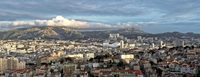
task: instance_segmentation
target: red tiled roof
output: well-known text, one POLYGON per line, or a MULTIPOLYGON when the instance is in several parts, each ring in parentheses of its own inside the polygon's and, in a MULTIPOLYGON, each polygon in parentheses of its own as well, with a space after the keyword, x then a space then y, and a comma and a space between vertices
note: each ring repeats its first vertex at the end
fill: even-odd
POLYGON ((29 71, 29 69, 25 68, 23 69, 17 69, 12 71, 12 72, 19 73, 24 73, 29 71))
POLYGON ((126 72, 127 73, 139 75, 143 75, 142 71, 140 70, 115 70, 112 72, 124 72, 125 73, 126 72))

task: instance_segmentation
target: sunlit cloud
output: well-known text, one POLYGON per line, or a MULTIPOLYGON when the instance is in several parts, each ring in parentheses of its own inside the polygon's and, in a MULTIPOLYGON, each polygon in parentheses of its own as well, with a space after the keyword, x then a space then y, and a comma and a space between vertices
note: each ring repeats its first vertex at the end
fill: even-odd
POLYGON ((3 29, 7 30, 21 28, 27 27, 42 26, 61 26, 75 28, 84 28, 97 29, 112 28, 118 28, 131 27, 135 27, 135 24, 131 23, 123 23, 113 24, 109 24, 94 22, 80 21, 72 19, 68 19, 62 16, 57 16, 53 18, 48 20, 39 20, 23 21, 0 21, 0 26, 1 30, 3 29))
MULTIPOLYGON (((61 0, 19 0, 15 1, 9 0, 1 0, 0 5, 0 21, 11 21, 9 22, 16 21, 13 25, 20 25, 24 24, 29 25, 36 25, 40 26, 49 25, 56 25, 68 26, 73 23, 73 26, 78 26, 82 25, 84 27, 89 25, 90 26, 93 21, 92 25, 98 25, 98 27, 102 25, 103 24, 109 24, 126 23, 130 22, 138 24, 143 25, 145 26, 144 30, 148 29, 149 26, 159 25, 160 28, 170 31, 175 25, 177 28, 177 24, 173 24, 179 22, 185 22, 181 24, 186 26, 183 26, 179 25, 180 30, 178 31, 186 31, 183 29, 187 29, 186 25, 191 26, 187 23, 196 24, 200 24, 200 16, 199 18, 200 12, 200 1, 198 0, 116 0, 61 0), (51 18, 60 15, 61 15, 67 18, 64 22, 55 23, 51 18), (73 19, 76 23, 75 25, 73 21, 73 19), (78 20, 84 20, 79 22, 78 21, 78 20), (90 22, 85 22, 88 21, 90 22), (98 23, 100 24, 95 24, 98 23)), ((153 29, 149 32, 154 32, 159 30, 153 28, 151 28, 153 29)), ((3 29, 7 28, 4 23, 4 26, 1 26, 0 28, 3 29)), ((191 29, 189 30, 193 31, 195 30, 191 29)), ((161 30, 159 31, 163 31, 165 30, 161 30)))

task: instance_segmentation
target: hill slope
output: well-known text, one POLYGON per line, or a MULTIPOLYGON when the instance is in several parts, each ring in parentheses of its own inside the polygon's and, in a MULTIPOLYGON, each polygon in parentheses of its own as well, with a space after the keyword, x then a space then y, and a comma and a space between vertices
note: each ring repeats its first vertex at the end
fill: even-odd
POLYGON ((31 27, 33 28, 28 28, 13 30, 8 31, 0 32, 0 39, 25 39, 23 40, 28 39, 68 39, 81 38, 84 36, 80 35, 82 34, 69 28, 63 27, 31 27))
POLYGON ((158 34, 154 34, 146 33, 140 30, 133 28, 123 28, 111 30, 82 30, 73 28, 65 27, 56 27, 44 26, 46 27, 41 27, 23 28, 14 30, 4 31, 0 32, 0 39, 5 39, 5 40, 9 39, 18 40, 35 39, 45 39, 50 40, 48 39, 63 40, 70 40, 83 39, 96 38, 100 39, 104 39, 108 38, 110 33, 119 33, 119 34, 129 38, 137 38, 137 36, 154 37, 166 38, 170 37, 179 38, 200 38, 200 34, 190 33, 171 32, 162 33, 158 34))

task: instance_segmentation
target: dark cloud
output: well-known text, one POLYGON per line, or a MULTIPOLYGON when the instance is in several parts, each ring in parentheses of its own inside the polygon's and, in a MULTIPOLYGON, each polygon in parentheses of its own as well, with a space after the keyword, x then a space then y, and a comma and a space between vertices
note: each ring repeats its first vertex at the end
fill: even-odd
MULTIPOLYGON (((199 25, 200 19, 199 14, 200 16, 200 1, 198 0, 1 0, 0 5, 0 21, 26 20, 45 19, 49 19, 58 15, 61 15, 67 17, 67 18, 84 20, 91 21, 107 23, 123 23, 132 22, 137 24, 148 25, 154 26, 155 25, 159 24, 159 27, 163 28, 168 27, 175 28, 172 26, 175 26, 184 27, 180 29, 184 29, 188 27, 187 26, 193 25, 195 26, 199 25), (178 22, 179 24, 174 24, 178 22)), ((148 29, 148 26, 144 27, 148 29)))

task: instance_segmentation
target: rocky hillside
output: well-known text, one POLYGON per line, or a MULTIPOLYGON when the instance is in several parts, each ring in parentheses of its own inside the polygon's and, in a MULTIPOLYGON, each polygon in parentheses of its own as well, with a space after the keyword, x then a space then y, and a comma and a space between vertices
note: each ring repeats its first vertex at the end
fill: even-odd
POLYGON ((190 33, 171 32, 162 33, 158 34, 154 34, 146 33, 140 30, 133 28, 123 28, 111 30, 83 30, 66 27, 54 27, 47 26, 43 27, 40 27, 24 28, 13 30, 5 31, 1 31, 0 34, 0 39, 7 39, 19 40, 34 39, 45 39, 49 40, 53 39, 58 40, 68 40, 83 39, 96 38, 100 39, 104 39, 108 38, 110 33, 119 33, 119 34, 129 38, 137 38, 137 36, 154 37, 166 38, 170 37, 181 38, 200 38, 200 34, 190 33))
POLYGON ((74 29, 63 27, 33 27, 31 28, 26 28, 14 30, 0 32, 0 39, 24 39, 22 40, 29 39, 68 39, 81 38, 84 36, 79 32, 72 30, 74 29))

